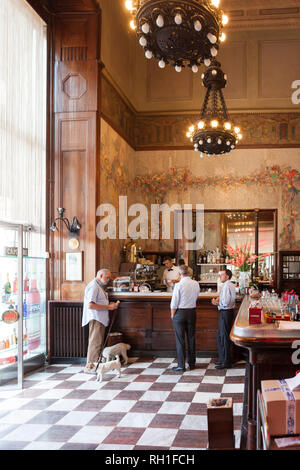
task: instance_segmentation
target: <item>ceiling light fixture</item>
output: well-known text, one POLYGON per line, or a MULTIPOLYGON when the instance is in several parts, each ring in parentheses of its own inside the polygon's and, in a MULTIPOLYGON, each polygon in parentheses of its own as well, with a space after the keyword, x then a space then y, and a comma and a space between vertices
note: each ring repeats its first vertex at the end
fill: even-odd
POLYGON ((157 58, 159 67, 163 68, 170 62, 178 73, 185 67, 189 66, 194 73, 198 72, 199 67, 203 62, 207 67, 217 55, 220 43, 225 40, 226 36, 222 31, 223 26, 228 23, 228 18, 219 7, 220 0, 126 0, 125 5, 132 15, 130 27, 136 31, 140 45, 144 48, 146 59, 157 58))
POLYGON ((209 156, 227 154, 236 148, 237 145, 242 138, 240 127, 234 126, 229 118, 222 90, 227 85, 227 77, 221 69, 220 63, 215 60, 213 60, 210 66, 202 76, 203 84, 207 89, 202 109, 200 118, 195 124, 190 126, 186 135, 193 144, 194 150, 200 152, 200 157, 203 158, 205 154, 209 156))

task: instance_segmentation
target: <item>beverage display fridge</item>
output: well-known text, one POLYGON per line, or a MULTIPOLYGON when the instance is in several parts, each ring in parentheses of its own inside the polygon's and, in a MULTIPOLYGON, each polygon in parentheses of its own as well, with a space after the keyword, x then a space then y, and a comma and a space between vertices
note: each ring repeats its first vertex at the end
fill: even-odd
POLYGON ((19 388, 23 387, 24 374, 43 365, 45 361, 46 353, 46 266, 47 257, 44 253, 38 253, 29 247, 36 244, 31 242, 36 235, 23 226, 0 222, 0 388, 9 384, 19 388))

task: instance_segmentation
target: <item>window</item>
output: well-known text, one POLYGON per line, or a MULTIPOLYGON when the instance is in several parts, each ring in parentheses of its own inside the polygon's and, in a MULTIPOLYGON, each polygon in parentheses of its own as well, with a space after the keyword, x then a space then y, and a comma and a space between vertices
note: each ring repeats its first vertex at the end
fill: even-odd
POLYGON ((33 238, 35 247, 40 251, 45 249, 45 208, 46 186, 46 114, 47 60, 47 33, 45 23, 28 4, 25 0, 1 0, 0 17, 0 164, 0 220, 29 224, 35 227, 37 235, 33 238))

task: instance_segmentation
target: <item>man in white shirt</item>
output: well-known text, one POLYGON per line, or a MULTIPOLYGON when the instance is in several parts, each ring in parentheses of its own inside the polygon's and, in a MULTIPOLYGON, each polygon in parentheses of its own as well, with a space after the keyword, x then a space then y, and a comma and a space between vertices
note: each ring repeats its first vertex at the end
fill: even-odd
POLYGON ((163 262, 166 267, 163 274, 163 279, 162 277, 163 284, 167 285, 167 292, 172 292, 174 284, 180 281, 180 279, 179 268, 173 264, 172 260, 170 257, 166 257, 163 262))
POLYGON ((235 285, 231 282, 232 272, 226 269, 220 273, 220 279, 222 283, 222 288, 219 297, 212 300, 212 304, 218 306, 219 313, 219 317, 217 337, 217 343, 219 360, 215 362, 215 369, 224 369, 231 368, 231 350, 230 333, 233 321, 235 304, 236 294, 235 285))
POLYGON ((179 267, 179 272, 181 276, 181 281, 175 284, 171 302, 171 316, 175 333, 177 357, 177 366, 172 369, 173 371, 184 372, 185 370, 185 335, 187 336, 188 356, 188 362, 190 370, 195 368, 196 357, 195 338, 196 312, 196 305, 200 290, 199 283, 191 279, 188 272, 188 266, 184 265, 179 267))
POLYGON ((108 296, 104 289, 104 287, 109 283, 111 276, 109 269, 103 269, 98 272, 96 278, 91 281, 85 288, 84 303, 83 309, 82 326, 89 324, 89 336, 86 368, 83 370, 87 373, 96 373, 95 363, 98 361, 99 355, 104 338, 105 330, 109 323, 109 311, 117 309, 119 304, 115 303, 109 303, 108 296))

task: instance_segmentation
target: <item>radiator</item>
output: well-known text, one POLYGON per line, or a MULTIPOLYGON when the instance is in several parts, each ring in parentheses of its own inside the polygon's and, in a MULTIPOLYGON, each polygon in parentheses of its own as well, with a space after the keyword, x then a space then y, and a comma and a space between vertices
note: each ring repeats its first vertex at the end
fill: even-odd
POLYGON ((82 303, 78 302, 54 301, 49 301, 48 308, 48 360, 49 362, 54 358, 86 357, 88 338, 88 327, 81 327, 82 317, 82 303))

